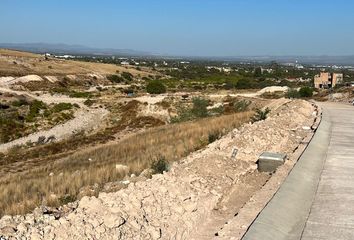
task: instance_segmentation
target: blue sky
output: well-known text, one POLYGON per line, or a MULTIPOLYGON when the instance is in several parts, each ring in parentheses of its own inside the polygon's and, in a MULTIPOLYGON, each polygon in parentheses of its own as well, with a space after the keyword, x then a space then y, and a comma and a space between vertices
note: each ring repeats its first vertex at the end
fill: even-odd
POLYGON ((142 50, 160 54, 199 56, 230 56, 253 55, 354 55, 354 1, 350 0, 170 0, 44 0, 0 0, 0 42, 7 43, 31 43, 35 42, 79 44, 93 47, 131 49, 142 50))

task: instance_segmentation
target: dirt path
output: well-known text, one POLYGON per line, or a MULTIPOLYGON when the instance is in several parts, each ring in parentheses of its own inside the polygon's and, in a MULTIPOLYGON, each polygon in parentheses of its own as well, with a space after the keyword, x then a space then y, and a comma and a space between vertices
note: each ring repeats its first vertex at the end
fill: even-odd
POLYGON ((205 149, 192 154, 180 162, 173 165, 170 171, 164 174, 153 175, 153 179, 130 184, 126 189, 113 193, 102 193, 97 197, 86 197, 66 208, 71 208, 58 218, 51 214, 44 214, 39 210, 25 216, 3 217, 0 221, 0 235, 22 237, 26 239, 160 239, 211 239, 227 220, 233 217, 239 210, 261 187, 269 178, 268 174, 258 172, 255 164, 260 154, 265 151, 282 152, 291 155, 309 131, 303 126, 311 126, 315 118, 313 105, 303 101, 294 101, 290 102, 279 100, 279 104, 273 104, 273 112, 267 120, 244 126, 231 132, 221 139, 211 144, 205 149), (238 153, 235 159, 230 158, 234 148, 238 148, 238 153))
POLYGON ((0 152, 4 152, 17 145, 23 145, 29 142, 37 142, 39 137, 45 137, 45 139, 51 138, 54 136, 56 140, 60 140, 68 138, 73 135, 77 133, 82 131, 86 131, 94 129, 100 124, 108 113, 107 109, 101 108, 90 108, 82 103, 86 100, 82 98, 71 98, 67 96, 62 95, 58 95, 42 94, 41 93, 35 94, 23 91, 17 91, 6 88, 0 87, 0 92, 4 92, 11 93, 19 95, 24 95, 37 100, 42 101, 47 104, 58 103, 77 103, 80 107, 74 114, 74 118, 62 124, 57 125, 50 129, 37 132, 29 135, 4 144, 0 144, 0 152))

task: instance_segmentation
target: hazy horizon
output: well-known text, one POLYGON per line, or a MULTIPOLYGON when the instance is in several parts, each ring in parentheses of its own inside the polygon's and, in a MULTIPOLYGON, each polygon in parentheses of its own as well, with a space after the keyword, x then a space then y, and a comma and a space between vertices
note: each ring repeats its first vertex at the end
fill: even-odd
POLYGON ((1 38, 1 43, 39 43, 81 45, 94 48, 130 49, 168 56, 234 57, 241 56, 349 56, 354 55, 352 44, 354 40, 353 16, 354 3, 341 0, 335 2, 327 0, 321 1, 307 1, 303 0, 287 2, 279 0, 261 1, 252 0, 248 1, 241 0, 237 1, 225 0, 214 1, 210 0, 152 1, 114 1, 110 0, 100 1, 71 1, 65 0, 58 2, 40 0, 34 1, 5 0, 1 2, 0 15, 0 32, 5 33, 1 38))

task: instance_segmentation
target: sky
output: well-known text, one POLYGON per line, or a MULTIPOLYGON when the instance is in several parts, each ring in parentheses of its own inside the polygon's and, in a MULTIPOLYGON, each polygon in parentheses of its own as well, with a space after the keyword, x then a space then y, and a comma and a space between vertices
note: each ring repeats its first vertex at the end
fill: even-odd
POLYGON ((0 0, 0 43, 54 43, 75 44, 103 48, 131 49, 150 52, 156 54, 187 56, 251 56, 270 55, 275 56, 298 55, 354 55, 354 0, 348 0, 124 0, 0 0))

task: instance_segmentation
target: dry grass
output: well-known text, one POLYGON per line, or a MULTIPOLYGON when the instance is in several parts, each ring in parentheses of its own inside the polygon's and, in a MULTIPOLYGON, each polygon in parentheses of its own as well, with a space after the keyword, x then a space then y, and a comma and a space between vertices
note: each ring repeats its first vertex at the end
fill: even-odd
POLYGON ((96 63, 67 60, 63 60, 51 58, 46 61, 42 55, 4 49, 0 49, 0 75, 19 76, 30 74, 45 75, 73 75, 93 73, 97 73, 105 75, 108 74, 116 74, 116 71, 123 72, 129 72, 135 76, 139 75, 142 76, 155 75, 156 73, 147 68, 143 68, 139 71, 132 67, 123 67, 112 64, 96 63))
POLYGON ((124 177, 125 173, 116 170, 115 164, 124 164, 130 167, 130 173, 138 174, 143 170, 150 167, 152 162, 161 156, 165 157, 170 162, 178 160, 186 156, 190 153, 204 147, 208 144, 208 137, 209 133, 219 132, 224 134, 248 121, 254 112, 245 112, 236 114, 204 119, 192 122, 163 126, 151 129, 139 134, 134 135, 121 142, 109 145, 102 146, 76 153, 68 157, 35 169, 30 170, 25 173, 5 176, 0 180, 1 187, 0 198, 0 215, 9 214, 21 214, 29 211, 40 204, 44 201, 50 205, 56 205, 63 204, 62 196, 70 196, 70 199, 75 199, 80 189, 84 186, 92 185, 96 183, 102 187, 104 183, 120 180, 124 177))

